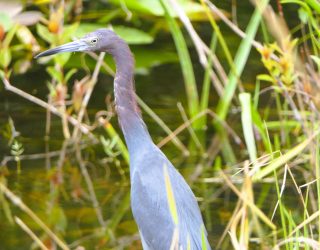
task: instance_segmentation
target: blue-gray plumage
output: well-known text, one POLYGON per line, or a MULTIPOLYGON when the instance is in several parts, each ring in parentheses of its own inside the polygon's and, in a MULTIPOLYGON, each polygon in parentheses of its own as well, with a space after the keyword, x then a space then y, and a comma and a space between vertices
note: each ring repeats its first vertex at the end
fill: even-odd
POLYGON ((116 64, 116 72, 114 84, 115 103, 120 125, 123 132, 130 156, 131 202, 132 211, 140 232, 143 248, 165 250, 170 249, 202 249, 205 243, 207 249, 211 249, 207 240, 207 235, 196 199, 189 186, 167 158, 153 142, 141 117, 136 101, 134 90, 134 60, 128 45, 112 31, 107 29, 100 29, 86 35, 82 38, 73 42, 40 53, 36 58, 63 52, 85 51, 106 52, 112 55, 116 64), (174 220, 174 214, 170 202, 169 194, 172 189, 177 220, 174 220), (165 183, 171 183, 171 189, 165 183), (169 176, 165 180, 165 173, 169 176))

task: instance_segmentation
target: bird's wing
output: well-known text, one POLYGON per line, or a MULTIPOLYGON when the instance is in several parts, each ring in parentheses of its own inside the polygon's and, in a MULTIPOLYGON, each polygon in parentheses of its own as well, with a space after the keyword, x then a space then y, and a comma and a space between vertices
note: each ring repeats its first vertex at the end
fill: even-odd
POLYGON ((188 240, 191 245, 191 249, 201 249, 201 231, 203 226, 203 222, 197 202, 190 188, 184 179, 160 150, 156 147, 151 151, 142 153, 140 159, 131 164, 137 164, 134 168, 135 170, 132 176, 131 200, 133 213, 145 242, 151 249, 169 249, 172 239, 175 227, 169 207, 167 192, 165 184, 164 169, 166 167, 169 175, 177 211, 178 217, 178 222, 179 242, 183 249, 187 249, 188 240))

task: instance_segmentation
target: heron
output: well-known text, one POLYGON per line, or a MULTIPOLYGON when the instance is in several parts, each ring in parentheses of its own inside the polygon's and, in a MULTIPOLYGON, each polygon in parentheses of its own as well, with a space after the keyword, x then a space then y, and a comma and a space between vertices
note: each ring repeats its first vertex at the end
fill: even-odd
POLYGON ((185 180, 163 153, 153 142, 141 115, 135 96, 134 77, 134 58, 127 43, 110 29, 99 29, 85 35, 79 39, 45 51, 34 57, 37 58, 52 55, 63 52, 106 52, 112 56, 116 66, 116 73, 114 79, 114 91, 115 105, 119 123, 129 152, 130 160, 131 204, 131 210, 138 227, 142 244, 143 250, 192 249, 211 249, 207 238, 207 234, 196 198, 191 189, 185 180), (168 192, 172 195, 173 199, 168 199, 168 192), (168 182, 171 187, 168 191, 168 182), (177 212, 175 217, 173 211, 177 212))

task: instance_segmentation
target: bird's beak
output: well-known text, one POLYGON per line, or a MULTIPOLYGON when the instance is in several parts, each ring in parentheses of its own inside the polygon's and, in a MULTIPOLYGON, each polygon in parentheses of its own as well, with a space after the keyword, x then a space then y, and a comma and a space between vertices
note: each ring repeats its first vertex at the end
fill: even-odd
POLYGON ((64 52, 70 52, 85 51, 88 47, 87 43, 86 43, 82 40, 78 40, 71 42, 42 52, 34 57, 35 58, 37 58, 51 55, 64 52))

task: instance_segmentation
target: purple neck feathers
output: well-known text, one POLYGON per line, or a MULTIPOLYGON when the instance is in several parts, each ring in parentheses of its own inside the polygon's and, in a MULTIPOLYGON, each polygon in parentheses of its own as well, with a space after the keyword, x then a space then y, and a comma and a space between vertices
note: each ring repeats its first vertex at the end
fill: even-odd
POLYGON ((151 142, 150 136, 143 121, 136 101, 134 83, 134 60, 129 47, 121 38, 115 45, 114 48, 108 51, 114 58, 116 65, 116 72, 114 80, 114 87, 115 103, 120 125, 122 129, 129 151, 137 150, 141 145, 143 146, 144 142, 151 142))

